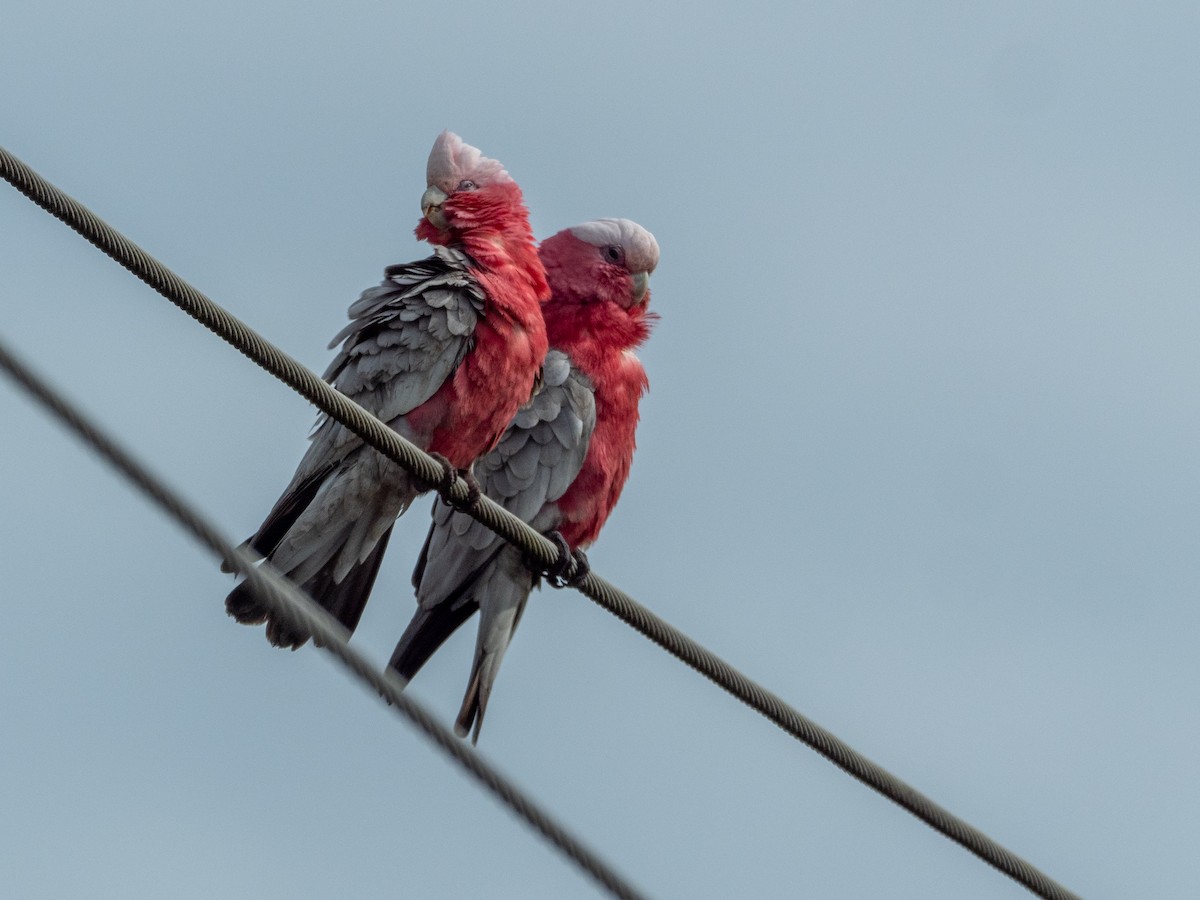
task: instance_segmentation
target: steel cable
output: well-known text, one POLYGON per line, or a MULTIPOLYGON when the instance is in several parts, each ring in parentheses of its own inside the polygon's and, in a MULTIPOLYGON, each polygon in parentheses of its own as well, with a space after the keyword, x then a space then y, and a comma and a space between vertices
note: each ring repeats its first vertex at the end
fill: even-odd
MULTIPOLYGON (((1070 900, 1077 895, 857 751, 592 571, 576 587, 586 596, 821 755, 1037 895, 1050 900, 1070 900)), ((42 209, 49 212, 271 374, 283 381, 390 459, 429 483, 437 483, 444 471, 437 462, 248 327, 0 147, 0 175, 42 209)), ((465 511, 543 565, 551 566, 558 558, 556 545, 485 497, 474 508, 465 511)), ((456 506, 467 500, 468 488, 460 478, 447 492, 456 506)), ((568 578, 576 572, 573 560, 563 574, 568 578)))

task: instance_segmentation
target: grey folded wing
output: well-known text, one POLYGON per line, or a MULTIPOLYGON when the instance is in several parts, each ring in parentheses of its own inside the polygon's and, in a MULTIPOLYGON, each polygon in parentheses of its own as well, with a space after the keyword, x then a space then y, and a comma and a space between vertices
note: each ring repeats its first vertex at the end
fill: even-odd
MULTIPOLYGON (((471 348, 476 325, 484 310, 486 294, 471 272, 472 259, 461 251, 437 246, 434 255, 422 261, 388 267, 382 284, 366 290, 348 310, 351 321, 330 342, 331 349, 341 343, 341 348, 322 377, 352 399, 403 432, 395 420, 429 400, 456 369, 471 348)), ((315 426, 310 447, 295 476, 296 484, 333 464, 362 443, 356 435, 324 415, 315 426)))
MULTIPOLYGON (((542 532, 558 525, 556 504, 582 469, 596 421, 594 387, 586 375, 574 367, 566 354, 552 349, 545 360, 541 385, 528 403, 518 412, 495 449, 476 463, 474 471, 486 496, 542 532)), ((478 522, 441 504, 434 509, 432 529, 414 575, 418 601, 423 608, 460 596, 506 542, 478 522)))

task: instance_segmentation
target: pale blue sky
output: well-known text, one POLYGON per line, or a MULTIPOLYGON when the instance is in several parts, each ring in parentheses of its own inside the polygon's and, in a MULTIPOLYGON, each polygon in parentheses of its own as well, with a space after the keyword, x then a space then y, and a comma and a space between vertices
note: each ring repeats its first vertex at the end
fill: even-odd
MULTIPOLYGON (((663 319, 643 354, 651 379, 631 482, 592 559, 597 570, 877 761, 1086 897, 1199 895, 1200 791, 1194 772, 1199 722, 1200 332, 1200 12, 1194 4, 826 4, 453 4, 343 3, 324 12, 253 0, 236 3, 11 3, 0 17, 0 142, 291 353, 320 371, 349 303, 390 264, 424 255, 412 237, 429 145, 446 126, 502 161, 522 185, 540 236, 596 216, 629 216, 654 231, 663 250, 652 301, 663 319)), ((595 897, 595 889, 317 652, 280 653, 223 614, 229 576, 11 388, 0 383, 0 508, 6 588, 0 644, 0 883, 18 897, 595 897)), ((654 897, 1012 898, 1024 891, 775 729, 574 592, 535 594, 494 693, 480 748, 654 897)), ((314 411, 7 187, 0 192, 0 332, 236 537, 255 527, 298 461, 314 411)), ((408 575, 427 521, 423 505, 399 527, 356 642, 382 663, 412 610, 408 575)), ((473 625, 423 670, 412 690, 450 722, 465 686, 473 625)))

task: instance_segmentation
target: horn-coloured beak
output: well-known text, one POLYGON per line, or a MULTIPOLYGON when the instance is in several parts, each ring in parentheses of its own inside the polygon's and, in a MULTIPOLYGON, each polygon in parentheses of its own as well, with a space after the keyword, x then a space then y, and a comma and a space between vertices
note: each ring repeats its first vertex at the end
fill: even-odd
POLYGON ((634 303, 639 304, 644 301, 649 287, 649 272, 638 272, 631 275, 632 286, 631 291, 634 303))
POLYGON ((434 227, 444 231, 449 227, 441 206, 449 196, 437 186, 429 186, 422 196, 420 203, 423 215, 434 227))

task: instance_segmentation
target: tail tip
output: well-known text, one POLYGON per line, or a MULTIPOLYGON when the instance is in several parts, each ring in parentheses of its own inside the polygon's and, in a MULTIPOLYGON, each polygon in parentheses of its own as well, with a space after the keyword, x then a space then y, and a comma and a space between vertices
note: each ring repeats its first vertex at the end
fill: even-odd
POLYGON ((225 600, 225 607, 227 614, 243 625, 258 625, 264 623, 267 618, 267 609, 261 604, 256 599, 243 583, 232 590, 225 600))
POLYGON ((269 643, 278 648, 284 649, 297 650, 307 642, 311 635, 282 621, 275 617, 269 617, 266 630, 266 637, 269 643))

